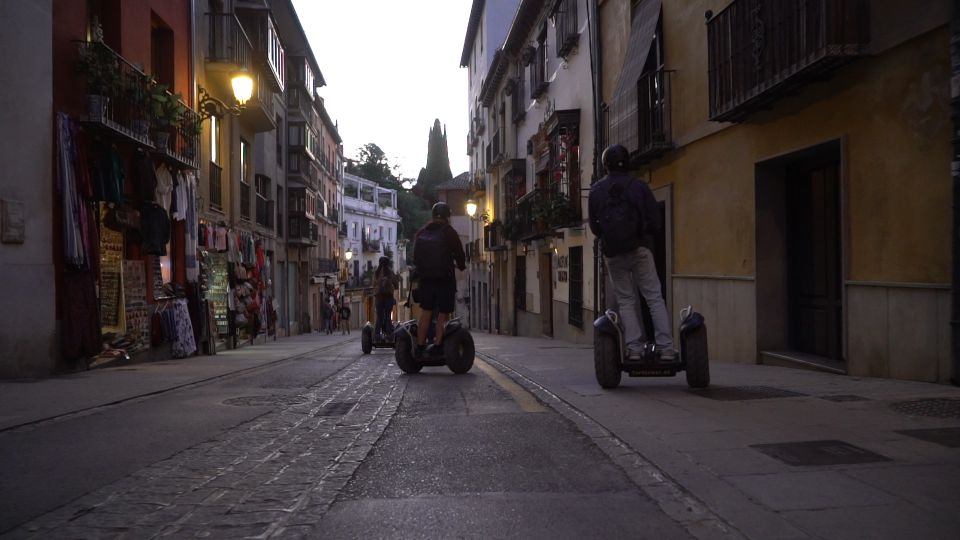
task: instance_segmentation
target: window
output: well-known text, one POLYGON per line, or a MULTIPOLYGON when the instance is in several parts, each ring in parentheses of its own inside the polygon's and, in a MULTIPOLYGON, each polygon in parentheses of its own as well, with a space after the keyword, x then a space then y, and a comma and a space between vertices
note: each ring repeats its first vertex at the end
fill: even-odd
POLYGON ((250 220, 251 214, 251 189, 249 179, 250 158, 249 153, 249 143, 242 138, 240 141, 240 215, 241 219, 250 220))
POLYGON ((272 228, 272 222, 274 211, 274 202, 269 199, 271 179, 264 175, 257 175, 255 179, 256 196, 256 222, 263 227, 272 228))
POLYGON ((218 120, 216 116, 210 116, 210 136, 211 158, 211 162, 220 166, 220 154, 219 149, 220 129, 218 120))
POLYGON ((156 13, 151 12, 151 71, 157 82, 166 85, 171 89, 174 85, 174 33, 164 21, 158 17, 156 13))
POLYGON ((556 5, 554 15, 555 19, 557 56, 565 58, 577 44, 579 36, 578 32, 577 7, 578 0, 560 0, 556 5))
POLYGON ((284 223, 282 206, 283 196, 283 189, 281 186, 277 186, 276 191, 276 222, 276 232, 279 237, 283 238, 283 223, 284 223))
POLYGON ((358 222, 352 222, 352 237, 355 239, 359 238, 359 226, 358 222))
POLYGON ((568 320, 569 324, 578 328, 583 328, 583 247, 571 247, 569 250, 569 313, 568 320))
POLYGON ((533 60, 530 66, 530 95, 531 99, 536 99, 545 93, 548 85, 546 80, 547 66, 547 28, 545 24, 542 28, 538 38, 538 47, 534 52, 533 60))

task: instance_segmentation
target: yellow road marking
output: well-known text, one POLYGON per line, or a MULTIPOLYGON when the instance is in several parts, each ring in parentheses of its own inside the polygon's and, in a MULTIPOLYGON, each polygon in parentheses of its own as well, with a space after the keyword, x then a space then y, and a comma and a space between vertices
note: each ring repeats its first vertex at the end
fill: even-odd
POLYGON ((535 397, 519 385, 511 380, 487 363, 479 358, 475 358, 475 366, 481 370, 503 389, 508 392, 511 396, 518 404, 524 412, 536 413, 547 412, 547 408, 542 405, 535 397))

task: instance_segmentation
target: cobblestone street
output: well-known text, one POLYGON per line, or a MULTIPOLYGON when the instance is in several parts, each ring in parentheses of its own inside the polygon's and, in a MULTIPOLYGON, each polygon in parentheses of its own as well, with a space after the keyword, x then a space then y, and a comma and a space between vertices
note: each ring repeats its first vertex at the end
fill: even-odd
MULTIPOLYGON (((294 538, 311 536, 311 530, 384 430, 402 397, 405 380, 394 370, 385 368, 384 357, 367 356, 299 395, 276 396, 277 403, 287 403, 276 410, 153 465, 21 527, 12 533, 12 538, 191 537, 216 538, 261 537, 294 538)), ((269 401, 270 396, 261 396, 260 401, 269 401)))

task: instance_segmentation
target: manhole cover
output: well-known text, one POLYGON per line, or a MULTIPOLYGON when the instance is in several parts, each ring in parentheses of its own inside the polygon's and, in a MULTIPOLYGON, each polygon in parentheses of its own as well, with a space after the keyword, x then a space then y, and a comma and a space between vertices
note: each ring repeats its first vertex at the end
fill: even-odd
POLYGON ((342 416, 346 414, 355 406, 357 402, 351 402, 332 402, 320 409, 316 414, 316 416, 342 416))
POLYGON ((303 396, 291 395, 261 395, 257 396, 250 396, 227 399, 223 403, 227 405, 240 406, 277 406, 275 405, 286 406, 306 403, 309 399, 303 396))
POLYGON ((947 447, 956 448, 960 447, 960 427, 954 427, 952 428, 942 428, 924 429, 904 430, 896 431, 898 433, 930 442, 947 447))
POLYGON ((900 402, 892 404, 891 407, 895 411, 913 416, 920 416, 940 418, 960 418, 960 400, 949 398, 932 398, 928 399, 924 399, 900 402))
POLYGON ((827 395, 823 396, 817 396, 821 399, 834 402, 848 402, 865 401, 869 401, 870 399, 865 397, 854 395, 827 395))
POLYGON ((889 461, 891 460, 883 456, 838 440, 822 440, 772 444, 751 445, 750 447, 792 466, 820 466, 856 464, 889 461))
POLYGON ((773 387, 761 386, 738 386, 730 387, 712 386, 705 389, 690 389, 690 391, 700 396, 716 400, 731 401, 793 397, 800 397, 808 395, 800 393, 773 387))

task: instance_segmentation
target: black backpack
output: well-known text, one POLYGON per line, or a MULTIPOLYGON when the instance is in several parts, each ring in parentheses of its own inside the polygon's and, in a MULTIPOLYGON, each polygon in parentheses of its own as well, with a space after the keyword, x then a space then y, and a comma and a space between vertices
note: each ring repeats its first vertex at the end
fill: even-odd
POLYGON ((394 292, 393 276, 386 272, 379 278, 377 290, 377 294, 381 296, 392 296, 394 292))
POLYGON ((414 246, 414 260, 418 277, 441 278, 451 276, 452 266, 452 255, 447 244, 445 232, 448 226, 423 228, 417 237, 414 246))
POLYGON ((628 200, 626 192, 627 185, 623 183, 614 183, 608 191, 605 203, 601 208, 598 217, 602 232, 602 248, 605 256, 616 256, 630 251, 642 245, 643 231, 643 222, 640 210, 628 200))

